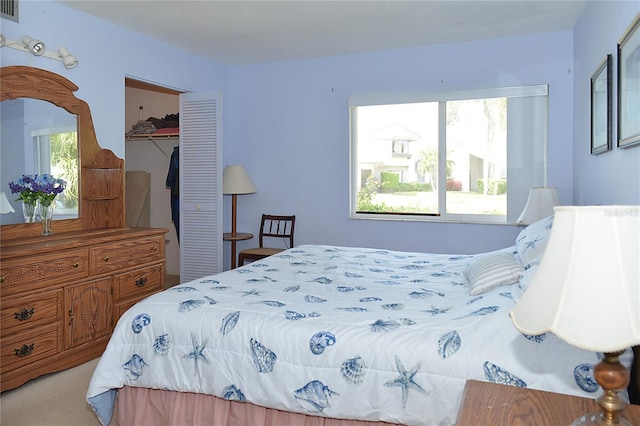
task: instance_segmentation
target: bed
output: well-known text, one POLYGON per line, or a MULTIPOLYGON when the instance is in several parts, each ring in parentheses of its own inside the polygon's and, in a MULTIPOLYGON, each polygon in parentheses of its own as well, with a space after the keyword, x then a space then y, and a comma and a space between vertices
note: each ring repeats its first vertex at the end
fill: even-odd
MULTIPOLYGON (((598 354, 574 348, 552 335, 524 336, 513 327, 508 313, 526 288, 542 255, 554 219, 550 216, 523 229, 511 247, 475 255, 449 255, 321 245, 303 245, 236 269, 184 283, 140 301, 121 317, 91 379, 86 398, 103 425, 109 424, 117 401, 117 424, 180 424, 369 425, 373 422, 413 425, 454 425, 467 378, 594 398, 599 390, 593 378, 593 367, 599 360, 598 354)), ((630 368, 633 355, 629 349, 620 360, 630 368)))

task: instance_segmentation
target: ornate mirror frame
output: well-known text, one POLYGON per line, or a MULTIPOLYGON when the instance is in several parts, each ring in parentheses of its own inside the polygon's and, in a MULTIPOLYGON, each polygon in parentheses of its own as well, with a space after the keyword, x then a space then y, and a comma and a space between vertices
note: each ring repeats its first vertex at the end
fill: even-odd
MULTIPOLYGON (((97 142, 91 114, 88 104, 74 95, 78 88, 75 84, 60 75, 38 68, 23 66, 8 66, 0 68, 0 101, 21 98, 32 98, 49 102, 77 116, 78 145, 80 173, 79 178, 79 217, 75 219, 58 220, 53 223, 54 234, 58 235, 76 231, 84 231, 105 228, 121 228, 125 227, 124 160, 117 157, 112 151, 101 148, 97 142)), ((24 223, 0 226, 0 239, 5 240, 30 237, 40 237, 42 223, 24 223)))

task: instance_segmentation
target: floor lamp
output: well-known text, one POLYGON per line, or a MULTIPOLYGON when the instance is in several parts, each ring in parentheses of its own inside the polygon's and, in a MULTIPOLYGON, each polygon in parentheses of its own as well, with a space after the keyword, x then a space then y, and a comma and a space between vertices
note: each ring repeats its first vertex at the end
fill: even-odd
POLYGON ((249 194, 257 192, 243 165, 228 165, 223 172, 223 194, 232 196, 232 229, 230 234, 225 234, 224 239, 231 242, 231 269, 235 268, 236 264, 236 241, 251 238, 251 235, 247 238, 242 234, 237 234, 237 195, 242 194, 249 194))

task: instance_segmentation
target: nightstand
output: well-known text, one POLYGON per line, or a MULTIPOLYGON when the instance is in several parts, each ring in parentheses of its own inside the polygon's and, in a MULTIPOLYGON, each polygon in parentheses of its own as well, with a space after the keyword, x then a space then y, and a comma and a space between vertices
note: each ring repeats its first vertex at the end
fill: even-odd
POLYGON ((231 241, 231 269, 236 269, 236 242, 238 241, 247 240, 253 238, 253 234, 249 233, 223 233, 223 241, 231 241))
MULTIPOLYGON (((472 380, 467 380, 465 387, 461 406, 456 424, 460 426, 490 426, 515 425, 548 426, 568 425, 583 414, 601 411, 594 399, 573 396, 472 380)), ((622 415, 634 425, 640 425, 640 405, 628 405, 622 415)))

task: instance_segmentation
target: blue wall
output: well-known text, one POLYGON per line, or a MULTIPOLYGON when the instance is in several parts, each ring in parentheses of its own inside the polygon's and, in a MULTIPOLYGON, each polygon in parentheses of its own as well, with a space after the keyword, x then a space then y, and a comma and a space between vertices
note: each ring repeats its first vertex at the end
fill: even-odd
MULTIPOLYGON (((0 52, 2 65, 28 65, 47 69, 65 76, 81 87, 77 94, 91 105, 98 141, 124 158, 124 77, 129 76, 187 91, 222 91, 223 164, 244 163, 259 192, 239 197, 238 230, 256 233, 261 212, 293 213, 298 216, 296 244, 321 243, 441 252, 472 253, 511 245, 520 228, 514 226, 350 220, 348 188, 349 154, 347 101, 349 97, 419 91, 432 92, 533 84, 550 84, 549 185, 558 187, 562 204, 629 203, 640 204, 639 178, 640 148, 618 150, 597 156, 589 156, 589 77, 606 52, 614 53, 616 42, 640 8, 638 0, 619 2, 586 1, 574 31, 535 34, 524 36, 334 57, 235 67, 229 68, 82 13, 52 1, 22 1, 19 24, 2 19, 2 31, 6 38, 17 40, 25 33, 45 41, 51 50, 64 46, 81 61, 79 67, 67 71, 59 62, 4 48, 0 52)), ((225 230, 230 228, 230 199, 225 197, 225 230)), ((240 250, 256 241, 239 242, 240 250)))
POLYGON ((573 119, 574 135, 573 157, 574 169, 574 191, 573 202, 578 205, 599 204, 640 204, 640 146, 624 149, 616 149, 617 131, 617 43, 640 10, 640 0, 626 1, 586 2, 575 28, 574 34, 575 42, 574 59, 575 63, 574 84, 574 115, 573 119), (590 154, 590 78, 607 54, 613 54, 613 150, 596 156, 590 154))
POLYGON ((573 88, 572 33, 567 31, 482 41, 432 46, 336 57, 236 67, 229 72, 229 91, 233 100, 227 105, 230 127, 225 147, 225 162, 239 162, 245 165, 257 188, 257 194, 239 197, 239 230, 255 230, 259 212, 294 213, 298 216, 296 233, 298 243, 324 243, 355 246, 370 246, 404 250, 468 253, 491 250, 512 244, 519 229, 515 226, 430 223, 349 219, 349 138, 348 101, 349 97, 410 92, 433 92, 541 84, 550 85, 549 162, 549 184, 558 187, 561 200, 572 201, 572 106, 573 88))
POLYGON ((187 91, 209 91, 218 90, 226 93, 228 68, 198 56, 153 40, 50 0, 42 1, 20 1, 19 24, 5 19, 1 19, 2 33, 7 39, 18 40, 25 34, 45 42, 48 50, 56 51, 62 45, 79 59, 79 66, 68 71, 60 62, 43 57, 36 57, 21 51, 4 47, 0 51, 1 66, 14 65, 34 66, 60 74, 79 86, 76 96, 86 101, 90 106, 98 140, 102 147, 110 149, 122 159, 125 155, 125 91, 124 80, 127 76, 187 91))

